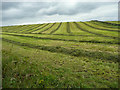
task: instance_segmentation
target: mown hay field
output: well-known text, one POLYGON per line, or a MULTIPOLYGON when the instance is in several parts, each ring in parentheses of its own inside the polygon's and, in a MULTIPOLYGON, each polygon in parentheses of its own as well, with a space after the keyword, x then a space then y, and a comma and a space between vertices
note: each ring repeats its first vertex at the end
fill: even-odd
POLYGON ((88 21, 84 22, 68 22, 37 24, 25 25, 7 26, 3 26, 1 34, 2 44, 2 69, 3 71, 2 76, 3 84, 3 88, 118 88, 118 84, 119 72, 118 66, 119 62, 118 61, 119 57, 118 56, 118 49, 119 41, 120 37, 118 37, 118 33, 120 32, 119 28, 120 24, 116 21, 88 21))

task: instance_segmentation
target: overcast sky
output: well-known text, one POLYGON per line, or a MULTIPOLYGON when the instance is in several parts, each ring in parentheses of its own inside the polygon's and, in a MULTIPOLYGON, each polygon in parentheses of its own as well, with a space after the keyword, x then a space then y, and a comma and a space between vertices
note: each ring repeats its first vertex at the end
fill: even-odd
POLYGON ((80 21, 97 20, 110 20, 108 21, 118 20, 118 3, 116 2, 76 2, 72 1, 74 2, 2 2, 2 25, 9 25, 26 24, 32 24, 41 23, 54 22, 58 22, 75 21, 80 21))

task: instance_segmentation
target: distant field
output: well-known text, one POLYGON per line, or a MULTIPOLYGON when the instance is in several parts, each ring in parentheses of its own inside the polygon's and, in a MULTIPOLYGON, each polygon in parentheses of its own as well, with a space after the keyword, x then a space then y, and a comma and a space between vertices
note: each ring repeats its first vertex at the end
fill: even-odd
POLYGON ((68 22, 37 24, 26 25, 6 26, 2 27, 2 33, 1 31, 2 39, 2 60, 3 88, 118 88, 118 79, 120 76, 118 70, 118 49, 119 41, 120 37, 118 37, 120 23, 117 21, 88 21, 86 22, 68 22))

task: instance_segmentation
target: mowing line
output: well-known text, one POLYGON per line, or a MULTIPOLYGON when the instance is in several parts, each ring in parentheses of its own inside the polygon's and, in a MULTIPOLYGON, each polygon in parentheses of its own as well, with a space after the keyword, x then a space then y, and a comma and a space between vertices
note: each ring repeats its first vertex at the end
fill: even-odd
POLYGON ((15 44, 15 45, 24 46, 31 48, 43 50, 52 52, 61 53, 68 55, 79 57, 82 57, 80 56, 85 57, 89 57, 103 60, 107 60, 115 62, 118 62, 118 55, 114 55, 106 52, 107 53, 104 52, 103 54, 103 52, 89 51, 84 50, 80 49, 68 49, 63 47, 59 47, 55 46, 57 47, 53 46, 44 46, 38 45, 40 46, 26 43, 23 43, 11 40, 3 38, 2 39, 2 40, 7 42, 15 44))
POLYGON ((80 27, 78 23, 74 22, 74 23, 76 26, 78 28, 83 31, 93 34, 103 37, 106 37, 116 39, 120 39, 119 37, 107 36, 106 36, 102 34, 97 33, 89 31, 80 27))
POLYGON ((119 30, 112 30, 99 28, 92 26, 84 22, 81 22, 88 26, 95 29, 99 30, 110 31, 116 32, 120 32, 119 30))
POLYGON ((70 33, 71 33, 69 22, 67 22, 67 32, 70 33))
POLYGON ((51 26, 44 30, 38 33, 39 34, 48 30, 53 27, 56 23, 53 23, 51 26))
POLYGON ((59 29, 62 24, 62 21, 57 28, 49 33, 50 34, 52 34, 59 29))
POLYGON ((31 32, 28 33, 31 33, 37 31, 44 28, 45 27, 49 25, 49 23, 48 23, 42 27, 31 32))
POLYGON ((87 41, 83 40, 69 40, 65 39, 53 38, 40 37, 30 36, 21 35, 13 34, 2 34, 4 35, 17 36, 22 37, 26 37, 30 38, 39 39, 51 40, 62 41, 66 41, 79 42, 92 43, 96 43, 109 44, 120 44, 119 42, 113 42, 115 43, 112 42, 108 42, 104 41, 106 42, 102 41, 98 41, 92 40, 87 41))

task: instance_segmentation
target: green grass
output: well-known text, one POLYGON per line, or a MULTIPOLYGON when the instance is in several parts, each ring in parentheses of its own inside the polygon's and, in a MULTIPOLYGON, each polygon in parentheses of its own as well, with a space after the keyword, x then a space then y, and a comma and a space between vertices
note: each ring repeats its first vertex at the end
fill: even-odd
POLYGON ((95 29, 94 27, 99 28, 113 30, 117 30, 114 25, 110 25, 110 27, 105 27, 100 24, 102 22, 96 22, 100 25, 93 24, 92 22, 85 22, 93 27, 87 25, 82 22, 62 22, 62 24, 58 23, 54 23, 39 25, 35 24, 31 25, 15 26, 2 27, 3 31, 1 34, 2 40, 2 66, 3 74, 2 72, 3 82, 3 88, 110 88, 110 89, 114 88, 118 88, 118 78, 120 77, 118 67, 119 62, 118 51, 118 32, 110 31, 95 29))
POLYGON ((25 47, 17 46, 9 43, 3 42, 4 47, 2 51, 3 53, 3 78, 4 76, 3 83, 3 88, 11 88, 9 87, 23 88, 28 87, 26 88, 38 87, 36 88, 43 87, 49 88, 53 87, 62 88, 72 87, 89 88, 93 88, 97 87, 102 88, 117 88, 118 86, 117 80, 118 74, 117 75, 118 67, 118 63, 111 62, 99 60, 99 59, 94 60, 93 58, 82 57, 80 58, 72 56, 56 53, 51 53, 47 51, 43 51, 35 49, 33 49, 25 47))
MULTIPOLYGON (((99 21, 96 22, 96 21, 92 21, 91 23, 97 24, 97 25, 104 26, 104 27, 109 27, 109 28, 112 28, 112 29, 115 28, 118 29, 118 25, 112 25, 112 24, 115 24, 115 23, 108 22, 108 23, 105 22, 105 23, 104 22, 99 22, 99 21), (110 23, 110 24, 109 24, 110 23)), ((116 24, 119 24, 118 21, 116 21, 116 24)))
POLYGON ((94 27, 101 29, 111 30, 114 31, 118 31, 118 28, 112 28, 99 25, 101 24, 97 24, 90 22, 84 22, 87 24, 94 27))

